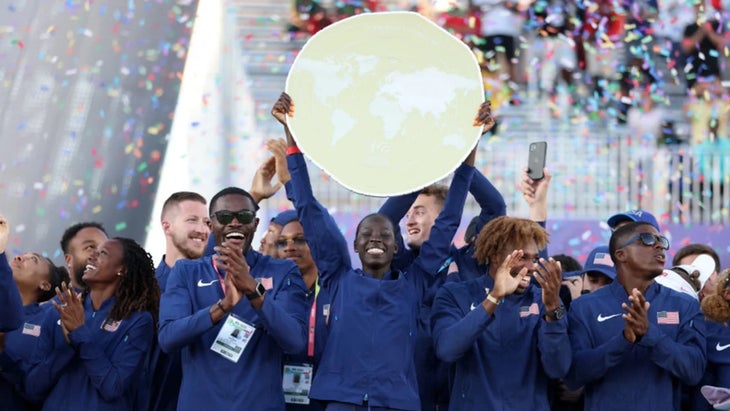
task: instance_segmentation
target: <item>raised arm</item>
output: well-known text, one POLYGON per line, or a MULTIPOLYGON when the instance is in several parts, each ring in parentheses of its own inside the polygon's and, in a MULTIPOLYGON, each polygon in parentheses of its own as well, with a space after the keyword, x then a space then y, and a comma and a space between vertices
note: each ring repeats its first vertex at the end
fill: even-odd
MULTIPOLYGON (((293 103, 287 93, 283 93, 272 109, 272 114, 284 127, 287 139, 286 159, 291 180, 285 184, 288 198, 293 202, 314 260, 317 266, 322 284, 332 281, 336 275, 351 268, 351 264, 347 244, 344 236, 340 231, 336 223, 325 207, 318 202, 313 193, 310 179, 305 160, 298 148, 286 124, 286 115, 293 115, 293 103)), ((273 153, 281 156, 281 148, 273 153)), ((280 143, 271 143, 276 145, 280 143)))
POLYGON ((390 197, 383 203, 377 213, 385 215, 391 222, 395 228, 395 238, 397 247, 397 251, 393 258, 391 265, 392 268, 404 271, 411 265, 415 257, 415 253, 406 247, 400 228, 400 222, 407 213, 409 209, 418 196, 420 192, 418 191, 412 193, 390 197))
POLYGON ((23 322, 23 307, 19 292, 15 283, 5 252, 9 237, 9 227, 6 218, 0 214, 0 304, 2 304, 2 310, 0 310, 0 332, 7 332, 19 328, 23 322))
MULTIPOLYGON (((529 218, 539 224, 544 228, 546 227, 547 211, 547 197, 552 175, 546 168, 543 170, 544 178, 537 180, 531 179, 527 174, 527 169, 524 168, 521 183, 521 190, 523 194, 523 198, 529 206, 529 218)), ((549 255, 547 246, 543 249, 539 253, 541 258, 547 259, 549 255)))
POLYGON ((478 233, 482 227, 494 218, 506 215, 506 204, 502 195, 492 184, 479 170, 475 170, 469 190, 476 201, 479 205, 481 210, 475 232, 478 233))

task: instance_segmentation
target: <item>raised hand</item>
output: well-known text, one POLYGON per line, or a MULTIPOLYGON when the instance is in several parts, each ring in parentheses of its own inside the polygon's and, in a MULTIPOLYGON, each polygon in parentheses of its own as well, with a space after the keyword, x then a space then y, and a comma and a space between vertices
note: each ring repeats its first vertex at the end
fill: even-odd
POLYGON ((491 101, 487 100, 481 104, 475 117, 474 118, 473 126, 477 126, 482 125, 482 134, 487 132, 494 127, 495 121, 492 116, 491 107, 491 101))
POLYGON ((273 196, 283 185, 280 181, 276 184, 272 183, 276 170, 275 158, 271 157, 266 160, 263 163, 257 170, 254 176, 251 187, 249 191, 256 201, 257 203, 264 199, 267 199, 273 196))
POLYGON ((275 167, 275 171, 277 178, 281 184, 285 184, 292 179, 291 178, 286 160, 287 143, 282 139, 272 139, 264 143, 273 156, 275 167))
POLYGON ((547 312, 553 311, 559 307, 560 303, 560 299, 559 295, 562 278, 562 272, 560 263, 552 258, 548 259, 550 260, 540 259, 540 264, 538 264, 534 273, 533 276, 542 288, 542 300, 547 312))
POLYGON ((52 301, 53 305, 59 313, 60 318, 60 322, 66 341, 70 343, 68 334, 81 326, 85 323, 85 314, 81 294, 76 293, 65 281, 60 288, 56 287, 56 294, 59 302, 52 301))
POLYGON ((547 169, 548 168, 543 169, 544 174, 544 178, 538 180, 534 180, 527 176, 527 167, 523 171, 521 182, 521 189, 524 199, 527 203, 530 209, 530 218, 534 221, 545 221, 547 217, 547 195, 552 175, 547 169))
POLYGON ((495 298, 500 299, 512 294, 517 288, 524 277, 528 275, 528 267, 523 267, 516 275, 512 275, 512 272, 517 266, 521 264, 521 259, 524 254, 522 250, 515 250, 506 257, 495 275, 493 289, 490 294, 495 298))
POLYGON ((634 288, 629 298, 631 305, 622 302, 622 307, 627 313, 622 315, 625 321, 624 334, 628 341, 632 342, 636 342, 644 336, 647 332, 649 327, 648 314, 650 303, 646 301, 644 296, 638 289, 634 288))
POLYGON ((271 112, 272 116, 276 118, 283 126, 287 127, 287 121, 286 119, 287 115, 293 116, 294 112, 294 103, 291 98, 286 92, 282 92, 279 98, 274 105, 271 112))

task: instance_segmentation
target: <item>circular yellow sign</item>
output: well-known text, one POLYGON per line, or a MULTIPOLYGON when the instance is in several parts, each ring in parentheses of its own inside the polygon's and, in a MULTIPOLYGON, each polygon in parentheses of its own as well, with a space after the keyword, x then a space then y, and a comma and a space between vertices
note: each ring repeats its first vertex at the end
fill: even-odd
POLYGON ((296 105, 296 113, 287 120, 290 129, 301 150, 316 164, 342 185, 355 192, 373 196, 392 196, 416 191, 449 175, 463 161, 479 139, 481 128, 473 126, 473 120, 484 97, 482 78, 477 61, 467 46, 434 23, 416 13, 406 12, 359 14, 334 24, 319 32, 307 42, 294 62, 287 78, 286 90, 296 105))

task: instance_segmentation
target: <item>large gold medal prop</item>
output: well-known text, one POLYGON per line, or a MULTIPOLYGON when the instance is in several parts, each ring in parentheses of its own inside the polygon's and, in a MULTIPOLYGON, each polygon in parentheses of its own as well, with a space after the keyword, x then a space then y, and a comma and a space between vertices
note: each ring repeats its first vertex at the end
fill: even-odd
POLYGON ((416 13, 405 12, 363 14, 345 19, 322 30, 307 42, 294 62, 287 79, 286 90, 296 104, 294 116, 288 118, 288 124, 301 150, 316 164, 346 188, 358 193, 374 196, 390 196, 416 191, 449 175, 466 157, 480 137, 481 128, 472 125, 479 106, 484 99, 483 86, 479 67, 473 54, 466 45, 432 22, 416 13))

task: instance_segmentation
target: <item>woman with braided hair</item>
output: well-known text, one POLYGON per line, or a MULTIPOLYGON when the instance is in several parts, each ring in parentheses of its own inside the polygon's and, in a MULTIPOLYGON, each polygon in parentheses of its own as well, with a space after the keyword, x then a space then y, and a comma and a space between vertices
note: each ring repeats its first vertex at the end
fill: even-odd
POLYGON ((112 238, 101 244, 90 258, 83 276, 87 289, 79 295, 65 284, 55 290, 59 301, 54 301, 55 310, 51 310, 45 320, 37 357, 26 377, 26 385, 30 395, 45 399, 43 409, 64 410, 81 409, 102 410, 132 410, 140 408, 140 400, 145 394, 145 373, 154 342, 160 293, 155 276, 155 267, 150 255, 132 239, 112 238))

